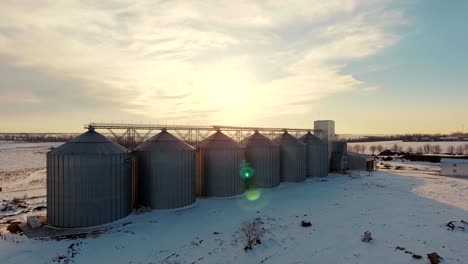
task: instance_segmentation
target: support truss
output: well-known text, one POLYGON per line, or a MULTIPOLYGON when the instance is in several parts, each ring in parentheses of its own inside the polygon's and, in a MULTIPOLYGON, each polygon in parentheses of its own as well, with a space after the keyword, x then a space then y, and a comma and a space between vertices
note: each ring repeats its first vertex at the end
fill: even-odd
POLYGON ((171 132, 186 142, 193 145, 197 145, 210 135, 217 131, 222 131, 235 140, 239 142, 243 140, 254 132, 257 131, 263 134, 270 139, 273 139, 284 132, 288 132, 294 136, 299 137, 308 132, 312 132, 314 129, 292 128, 273 128, 251 127, 223 126, 219 125, 213 126, 199 126, 177 125, 153 125, 131 124, 97 123, 92 122, 85 125, 84 128, 102 129, 106 129, 114 139, 117 142, 133 150, 140 144, 147 140, 153 133, 156 133, 163 129, 171 132), (115 132, 117 131, 122 131, 119 133, 115 132))

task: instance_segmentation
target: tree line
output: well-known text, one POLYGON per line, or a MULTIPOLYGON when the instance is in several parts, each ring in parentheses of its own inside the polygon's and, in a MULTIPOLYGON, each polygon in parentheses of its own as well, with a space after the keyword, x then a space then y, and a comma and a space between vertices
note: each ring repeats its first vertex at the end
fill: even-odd
POLYGON ((372 145, 368 146, 363 144, 348 145, 348 151, 360 153, 365 153, 368 148, 372 155, 378 154, 385 150, 387 150, 417 154, 447 154, 468 155, 468 144, 460 145, 456 146, 452 145, 447 146, 445 149, 437 144, 425 144, 417 147, 409 146, 404 149, 403 146, 399 145, 395 143, 390 147, 384 147, 381 145, 372 145))
POLYGON ((24 133, 20 134, 0 134, 0 140, 7 141, 14 141, 35 142, 66 142, 72 139, 75 136, 72 134, 56 134, 52 135, 48 134, 35 134, 24 133))
POLYGON ((365 142, 390 141, 404 141, 411 142, 415 141, 419 142, 430 141, 456 141, 463 140, 468 137, 468 134, 459 132, 449 134, 410 134, 394 135, 372 136, 367 136, 360 138, 352 138, 345 140, 350 143, 365 142))

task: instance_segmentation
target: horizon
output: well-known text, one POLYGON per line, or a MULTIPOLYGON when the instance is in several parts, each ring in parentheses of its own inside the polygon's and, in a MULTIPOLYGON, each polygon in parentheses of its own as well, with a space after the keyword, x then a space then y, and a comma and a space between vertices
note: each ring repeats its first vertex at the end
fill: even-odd
POLYGON ((181 1, 162 2, 146 1, 135 3, 123 0, 117 3, 71 1, 66 3, 50 1, 21 3, 7 1, 0 12, 3 18, 0 22, 0 110, 4 119, 0 128, 0 133, 84 133, 83 125, 91 121, 141 123, 214 124, 265 127, 313 128, 313 120, 335 120, 337 134, 366 135, 443 134, 464 132, 468 122, 468 65, 468 36, 466 32, 468 2, 459 0, 446 3, 435 1, 330 1, 313 3, 300 0, 287 3, 235 1, 211 5, 199 2, 181 1))

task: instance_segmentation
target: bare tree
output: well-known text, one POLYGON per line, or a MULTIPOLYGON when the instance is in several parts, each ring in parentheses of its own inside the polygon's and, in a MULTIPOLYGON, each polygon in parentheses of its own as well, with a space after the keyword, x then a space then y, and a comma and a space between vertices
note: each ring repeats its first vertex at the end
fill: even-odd
POLYGON ((240 231, 243 240, 245 245, 244 249, 245 251, 252 250, 253 246, 258 245, 256 244, 261 244, 261 240, 266 230, 262 227, 263 223, 260 218, 256 218, 252 220, 245 220, 241 222, 240 231))
POLYGON ((361 144, 361 153, 365 153, 365 152, 367 148, 367 146, 363 144, 362 146, 361 144))
POLYGON ((393 151, 397 151, 399 147, 398 144, 394 144, 392 148, 393 151))
POLYGON ((440 145, 433 145, 431 148, 431 152, 435 154, 439 154, 443 151, 442 150, 440 145))
POLYGON ((464 149, 462 145, 460 145, 456 147, 456 154, 463 155, 464 151, 464 149))
POLYGON ((353 152, 357 152, 357 153, 361 152, 361 145, 359 144, 357 144, 353 146, 352 150, 353 152))
POLYGON ((451 154, 455 154, 455 147, 453 145, 449 145, 447 148, 447 153, 451 154))
POLYGON ((370 148, 370 152, 371 150, 372 155, 374 155, 376 150, 377 150, 377 147, 375 145, 371 145, 370 148))
POLYGON ((359 150, 359 145, 354 145, 352 146, 348 146, 348 151, 353 152, 358 152, 359 150))
POLYGON ((431 151, 431 145, 429 144, 425 144, 421 147, 423 148, 423 153, 425 154, 429 154, 431 151))
POLYGON ((413 153, 414 151, 413 147, 412 146, 408 146, 407 148, 407 152, 409 153, 413 153))
POLYGON ((379 153, 383 151, 383 146, 381 145, 377 145, 377 150, 379 153))
POLYGON ((416 149, 416 153, 421 154, 423 153, 423 147, 422 146, 418 146, 416 149))
POLYGON ((464 147, 464 154, 468 155, 468 144, 465 144, 464 147))

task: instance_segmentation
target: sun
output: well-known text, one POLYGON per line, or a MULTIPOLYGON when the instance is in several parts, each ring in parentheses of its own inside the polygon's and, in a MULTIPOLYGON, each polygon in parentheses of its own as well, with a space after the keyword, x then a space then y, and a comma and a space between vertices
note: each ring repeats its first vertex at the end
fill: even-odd
POLYGON ((254 95, 254 90, 251 83, 247 78, 238 75, 234 75, 227 78, 220 78, 212 82, 206 93, 206 98, 210 104, 220 109, 228 111, 241 111, 252 103, 254 95))

